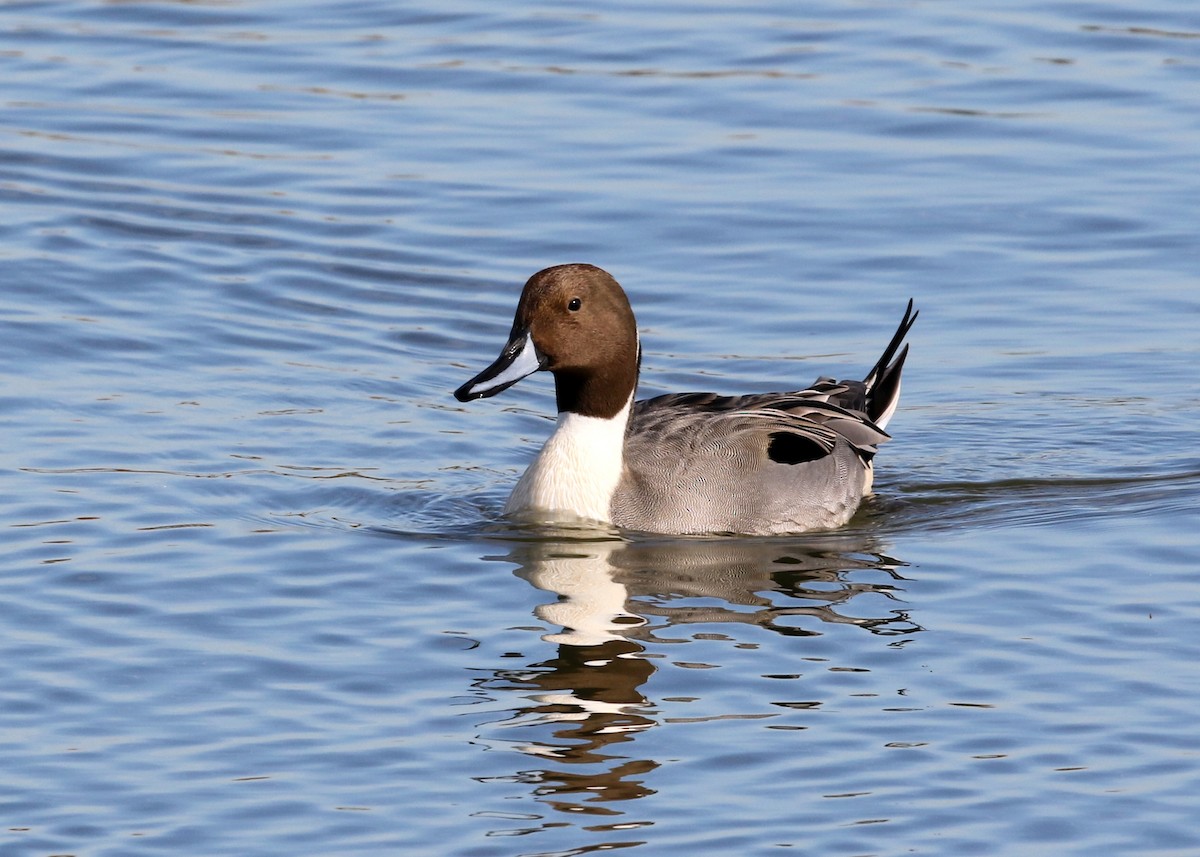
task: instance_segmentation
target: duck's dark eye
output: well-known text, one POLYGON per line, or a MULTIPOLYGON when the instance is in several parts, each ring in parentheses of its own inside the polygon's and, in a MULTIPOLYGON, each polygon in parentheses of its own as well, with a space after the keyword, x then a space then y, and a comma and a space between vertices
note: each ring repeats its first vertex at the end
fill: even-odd
POLYGON ((568 310, 572 312, 578 311, 581 307, 582 303, 580 298, 574 296, 569 302, 567 306, 568 310))

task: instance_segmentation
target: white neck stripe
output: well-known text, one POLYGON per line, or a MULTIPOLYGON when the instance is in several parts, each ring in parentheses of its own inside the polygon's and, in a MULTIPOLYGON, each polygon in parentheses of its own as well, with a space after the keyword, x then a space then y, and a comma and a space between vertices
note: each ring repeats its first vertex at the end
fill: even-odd
POLYGON ((609 522, 611 501, 622 475, 625 432, 632 404, 632 394, 624 408, 611 419, 584 416, 570 412, 560 412, 556 429, 516 485, 505 508, 505 514, 549 514, 554 517, 582 518, 603 522, 609 522))

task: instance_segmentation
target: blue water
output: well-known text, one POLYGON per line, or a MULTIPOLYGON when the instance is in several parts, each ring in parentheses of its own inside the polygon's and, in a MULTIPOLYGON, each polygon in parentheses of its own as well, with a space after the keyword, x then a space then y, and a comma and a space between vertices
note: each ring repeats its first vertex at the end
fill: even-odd
POLYGON ((682 4, 283 3, 281 2, 10 3, 0 6, 0 442, 0 853, 16 855, 575 855, 623 848, 639 854, 1193 855, 1200 852, 1200 533, 1200 238, 1200 18, 1189 2, 682 4), (449 394, 502 346, 521 283, 537 268, 573 260, 609 268, 630 292, 646 346, 641 392, 774 390, 868 369, 911 295, 921 308, 893 438, 878 456, 877 496, 844 531, 786 539, 686 539, 514 528, 498 515, 511 484, 553 423, 550 379, 535 376, 495 399, 459 406, 449 394))

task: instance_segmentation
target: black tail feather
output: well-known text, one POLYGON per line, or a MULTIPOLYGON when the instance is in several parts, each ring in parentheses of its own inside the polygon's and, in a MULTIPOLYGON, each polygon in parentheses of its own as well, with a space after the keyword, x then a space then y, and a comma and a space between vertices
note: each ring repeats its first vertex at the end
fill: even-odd
POLYGON ((901 374, 908 352, 908 346, 903 341, 919 315, 919 311, 915 311, 913 299, 909 299, 905 313, 895 333, 878 361, 864 380, 867 391, 866 413, 873 420, 879 420, 890 408, 898 394, 901 374))

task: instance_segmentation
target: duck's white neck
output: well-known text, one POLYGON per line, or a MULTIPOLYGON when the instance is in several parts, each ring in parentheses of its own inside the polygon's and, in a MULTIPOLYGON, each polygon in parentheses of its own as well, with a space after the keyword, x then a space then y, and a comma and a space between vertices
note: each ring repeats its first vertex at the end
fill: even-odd
POLYGON ((632 393, 624 408, 612 418, 589 417, 570 412, 560 412, 555 430, 516 485, 504 510, 506 515, 547 517, 551 519, 576 518, 607 522, 611 520, 610 505, 622 474, 624 440, 633 399, 632 393))

